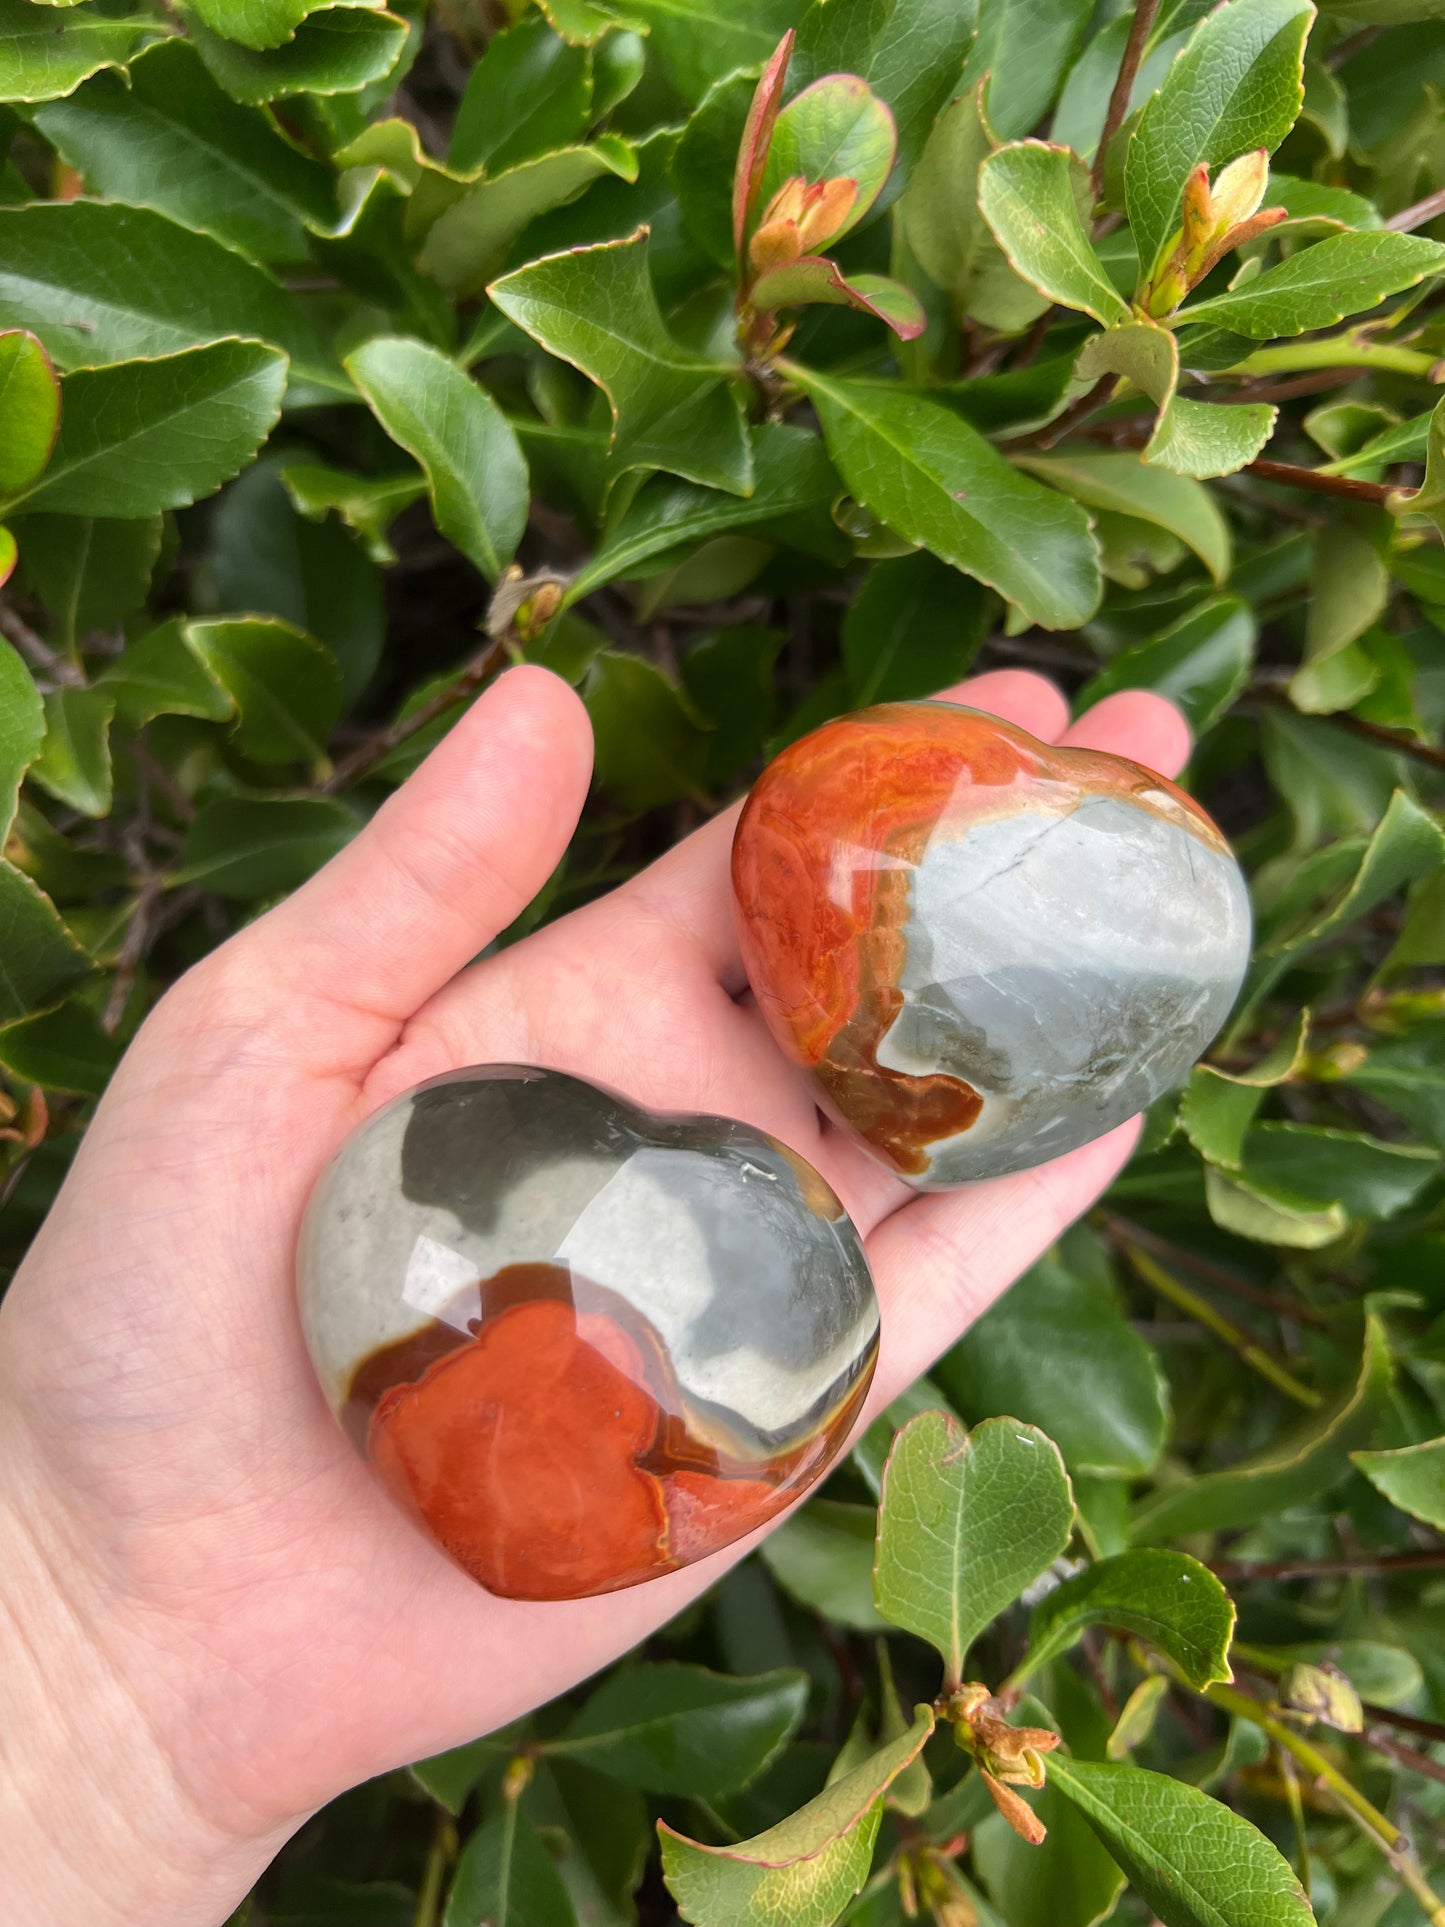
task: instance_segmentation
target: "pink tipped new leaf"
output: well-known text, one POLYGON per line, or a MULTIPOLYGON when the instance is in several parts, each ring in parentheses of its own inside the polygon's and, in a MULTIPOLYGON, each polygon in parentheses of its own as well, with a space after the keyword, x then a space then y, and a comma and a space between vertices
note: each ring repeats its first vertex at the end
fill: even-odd
POLYGON ((885 277, 862 273, 848 281, 834 262, 820 256, 806 256, 761 275, 750 292, 751 305, 761 312, 813 304, 840 305, 876 316, 905 341, 913 339, 923 332, 927 320, 921 305, 909 289, 885 277))
POLYGON ((750 106, 739 150, 733 189, 733 235, 737 260, 742 265, 749 221, 760 189, 774 128, 780 108, 787 69, 795 38, 794 30, 787 31, 762 74, 750 106))

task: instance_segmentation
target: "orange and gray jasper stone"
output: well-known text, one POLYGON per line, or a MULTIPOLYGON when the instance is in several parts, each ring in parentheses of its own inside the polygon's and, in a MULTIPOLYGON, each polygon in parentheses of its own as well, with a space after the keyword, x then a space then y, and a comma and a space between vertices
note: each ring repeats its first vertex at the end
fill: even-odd
POLYGON ((723 1118, 651 1113, 581 1080, 527 1066, 484 1066, 446 1075, 401 1096, 353 1132, 319 1182, 306 1212, 299 1253, 299 1302, 307 1348, 333 1412, 394 1499, 457 1563, 494 1594, 538 1600, 571 1598, 626 1587, 712 1554, 777 1514, 825 1472, 845 1443, 871 1380, 878 1342, 878 1310, 859 1236, 826 1181, 801 1157, 764 1133, 723 1118))
POLYGON ((1131 1117, 1182 1078, 1227 1018, 1249 960, 1250 914, 1244 879, 1216 825, 1181 789, 1141 766, 1101 752, 1055 748, 1000 720, 947 703, 886 704, 831 722, 784 750, 755 784, 737 828, 731 864, 743 961, 757 1002, 780 1045, 814 1074, 827 1105, 878 1158, 919 1189, 943 1188, 1036 1165, 1089 1141, 1131 1117))

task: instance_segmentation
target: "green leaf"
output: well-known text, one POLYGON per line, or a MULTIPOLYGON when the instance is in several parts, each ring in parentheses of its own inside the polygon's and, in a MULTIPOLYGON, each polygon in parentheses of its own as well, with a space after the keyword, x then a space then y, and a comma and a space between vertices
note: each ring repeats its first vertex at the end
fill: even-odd
POLYGON ((580 369, 605 392, 614 418, 611 457, 614 474, 633 468, 659 468, 706 486, 748 495, 753 485, 750 451, 739 402, 727 380, 730 369, 692 357, 667 335, 647 270, 647 236, 645 230, 629 240, 602 244, 534 262, 493 284, 489 292, 499 309, 554 355, 580 369))
POLYGON ((832 260, 816 256, 805 256, 762 275, 754 284, 749 297, 759 312, 815 304, 843 306, 881 318, 903 341, 913 340, 924 331, 926 318, 922 305, 910 289, 886 277, 859 273, 847 280, 832 260))
POLYGON ((1078 1234, 1057 1253, 1039 1261, 980 1319, 936 1368, 935 1375, 966 1419, 1012 1414, 1048 1430, 1070 1470, 1140 1474, 1153 1469, 1163 1449, 1168 1419, 1163 1374, 1151 1345, 1129 1325, 1106 1265, 1102 1277, 1086 1272, 1088 1248, 1077 1243, 1078 1234))
POLYGON ((1445 1149, 1445 1025, 1424 1025, 1403 1037, 1372 1045, 1364 1061, 1345 1072, 1344 1081, 1389 1107, 1435 1145, 1445 1149))
POLYGON ((972 1643, 1066 1547, 1072 1530, 1073 1506, 1069 1483, 1057 1446, 1037 1428, 1006 1418, 992 1418, 968 1433, 947 1414, 927 1412, 912 1420, 897 1436, 882 1479, 874 1594, 880 1612, 895 1624, 930 1641, 944 1656, 946 1684, 958 1684, 972 1643))
POLYGON ((1367 1441, 1390 1385, 1391 1363, 1385 1330, 1375 1314, 1367 1314, 1362 1362, 1354 1383, 1286 1438, 1229 1466, 1158 1491, 1143 1500, 1134 1510, 1130 1536, 1138 1544, 1247 1525, 1327 1492, 1348 1469, 1350 1451, 1367 1441))
POLYGON ((1322 914, 1312 899, 1306 915, 1271 933, 1266 953, 1286 958, 1319 942, 1370 913, 1405 884, 1438 868, 1445 859, 1445 833, 1431 815, 1402 790, 1396 790, 1367 843, 1350 845, 1351 854, 1358 853, 1358 859, 1322 914))
POLYGON ((1274 1846, 1247 1821, 1191 1785, 1129 1765, 1052 1757, 1048 1780, 1077 1806, 1133 1885, 1166 1927, 1305 1927, 1315 1918, 1291 1867, 1274 1846))
POLYGON ((0 1028, 0 1062, 17 1077, 50 1090, 88 1096, 100 1096, 121 1055, 121 1043, 104 1032, 96 1015, 84 1001, 74 999, 60 1007, 0 1028))
POLYGON ((31 880, 7 861, 0 860, 0 1023, 9 1023, 26 1016, 89 972, 91 964, 61 920, 53 904, 31 880))
POLYGON ((1417 1146, 1386 1143, 1357 1132, 1286 1122, 1270 1122, 1255 1126, 1245 1139, 1242 1160, 1243 1177, 1317 1207, 1342 1206, 1351 1217, 1387 1218, 1407 1207, 1441 1170, 1440 1157, 1435 1151, 1417 1146))
POLYGON ((180 618, 159 626, 128 645, 104 671, 97 683, 114 698, 117 717, 125 728, 139 729, 159 715, 184 715, 215 721, 230 721, 236 713, 236 703, 193 647, 188 625, 180 618))
POLYGON ((1049 629, 1076 626, 1090 616, 1102 592, 1097 550, 1082 509, 1018 472, 960 418, 935 403, 875 384, 832 379, 790 363, 787 370, 816 406, 831 456, 852 494, 899 535, 998 590, 1032 620, 1049 629))
POLYGON ((390 437, 417 459, 424 471, 437 527, 492 582, 511 559, 525 527, 528 503, 527 468, 513 431, 490 396, 437 350, 417 340, 383 337, 370 341, 347 358, 346 368, 390 437))
POLYGON ((638 812, 700 792, 697 774, 706 748, 706 734, 679 689, 656 665, 636 655, 605 649, 597 654, 588 672, 583 692, 594 732, 596 782, 627 810, 638 812))
POLYGON ((1440 1530, 1445 1530, 1445 1437, 1393 1450, 1352 1452, 1352 1462, 1378 1490, 1403 1512, 1440 1530))
POLYGON ((1077 703, 1081 712, 1111 693, 1128 688, 1151 688, 1180 707, 1196 736, 1211 728, 1231 707, 1248 680, 1254 661, 1257 628, 1248 605, 1235 596, 1209 597, 1156 637, 1125 648, 1079 692, 1077 703))
POLYGON ((992 604, 982 589, 961 583, 956 572, 925 551, 876 563, 842 624, 842 651, 855 705, 928 697, 963 678, 983 640, 992 604))
POLYGON ((284 96, 309 93, 321 96, 354 93, 383 78, 397 65, 408 37, 407 20, 374 8, 374 0, 320 0, 285 44, 269 51, 255 51, 211 30, 192 10, 188 23, 191 38, 216 81, 234 100, 254 106, 284 96))
POLYGON ((1302 103, 1303 48, 1315 11, 1309 0, 1232 0, 1204 17, 1145 109, 1128 147, 1124 173, 1128 216, 1138 248, 1141 278, 1146 281, 1181 220, 1181 196, 1188 175, 1202 162, 1212 170, 1252 149, 1276 149, 1293 124, 1302 103))
POLYGON ((63 370, 162 356, 238 333, 266 340, 290 355, 295 375, 345 393, 342 375, 298 303, 260 268, 207 235, 191 231, 151 209, 77 199, 0 208, 0 323, 33 329, 63 370))
POLYGON ((690 1665, 654 1662, 614 1670, 557 1738, 544 1743, 543 1752, 575 1759, 592 1770, 642 1790, 712 1799, 742 1787, 765 1767, 795 1731, 803 1715, 808 1693, 808 1675, 796 1670, 780 1670, 750 1678, 733 1678, 690 1665))
POLYGON ((101 688, 82 689, 62 686, 45 697, 46 732, 43 750, 30 769, 30 779, 58 800, 88 817, 105 817, 111 810, 113 785, 109 732, 115 709, 114 697, 101 688))
POLYGON ((576 1927, 576 1916, 555 1862, 516 1799, 504 1800, 468 1840, 458 1862, 442 1917, 441 1927, 475 1927, 478 1922, 496 1923, 496 1927, 576 1927))
MULTIPOLYGON (((667 79, 689 105, 699 102, 714 83, 741 68, 761 68, 784 33, 796 24, 801 0, 627 0, 610 18, 624 15, 628 23, 646 31, 648 47, 667 79)), ((548 11, 555 27, 571 40, 583 35, 568 25, 559 9, 564 0, 548 0, 548 11)), ((576 8, 579 0, 565 0, 568 14, 576 8)))
POLYGON ((863 1885, 870 1865, 885 1792, 919 1754, 935 1723, 931 1708, 919 1706, 912 1727, 779 1824, 752 1839, 721 1847, 691 1842, 660 1821, 664 1877, 684 1919, 697 1927, 770 1927, 781 1916, 793 1927, 827 1927, 863 1885))
MULTIPOLYGON (((1076 362, 1076 377, 1091 384, 1107 373, 1119 373, 1153 401, 1158 411, 1155 428, 1141 459, 1160 468, 1200 479, 1231 473, 1253 460, 1272 434, 1278 411, 1273 404, 1255 403, 1213 404, 1175 395, 1179 372, 1179 347, 1170 331, 1145 318, 1115 326, 1086 342, 1076 362)), ((1249 0, 1228 0, 1231 5, 1247 5, 1249 0)))
POLYGON ((319 766, 324 760, 324 744, 341 706, 341 676, 332 653, 312 637, 274 617, 251 616, 188 623, 186 638, 198 661, 233 701, 237 719, 233 739, 238 750, 253 761, 269 764, 303 761, 319 766))
POLYGON ((608 581, 633 574, 653 558, 734 528, 760 523, 772 523, 826 508, 840 488, 818 435, 799 427, 766 423, 750 431, 754 482, 752 494, 741 496, 661 477, 645 482, 593 558, 573 577, 565 596, 569 605, 608 581))
POLYGON ((34 334, 19 330, 0 333, 0 417, 5 423, 4 439, 0 439, 0 495, 13 496, 30 487, 43 471, 52 452, 60 421, 60 384, 44 346, 34 334))
POLYGON ((113 18, 96 8, 72 8, 60 17, 26 0, 0 0, 0 100, 11 102, 41 102, 68 95, 88 77, 102 69, 122 67, 133 51, 154 35, 155 25, 149 18, 113 18))
POLYGON ((862 79, 850 74, 831 74, 813 82, 783 106, 774 125, 758 199, 758 212, 763 212, 786 180, 799 177, 811 183, 839 177, 855 180, 858 196, 846 220, 829 241, 846 235, 871 210, 891 172, 897 145, 893 116, 862 79))
POLYGON ((1328 713, 1353 706, 1374 687, 1379 672, 1355 643, 1382 616, 1390 594, 1390 576, 1381 553, 1381 531, 1340 515, 1322 527, 1316 537, 1310 601, 1307 612, 1304 661, 1290 681, 1289 693, 1296 707, 1308 713, 1328 713))
POLYGON ((1051 301, 1088 314, 1105 325, 1128 319, 1129 309, 1108 279, 1084 227, 1079 208, 1089 202, 1087 169, 1068 149, 1031 141, 999 148, 982 162, 979 173, 978 203, 992 233, 1017 273, 1051 301))
POLYGON ((592 58, 586 49, 567 45, 539 15, 533 14, 492 37, 471 74, 457 110, 448 156, 449 166, 460 171, 484 166, 493 175, 520 162, 572 144, 585 133, 593 111, 592 58))
POLYGON ((310 521, 322 522, 332 511, 362 540, 372 561, 382 566, 397 560, 385 534, 396 517, 427 492, 425 478, 416 471, 374 478, 360 477, 322 463, 287 462, 277 472, 297 512, 310 521))
POLYGON ((1445 246, 1416 235, 1384 231, 1337 234, 1299 251, 1238 288, 1191 305, 1175 316, 1178 323, 1208 320, 1214 325, 1254 340, 1291 336, 1328 326, 1380 303, 1384 298, 1445 272, 1445 246))
POLYGON ((36 484, 12 498, 13 505, 83 515, 137 519, 185 505, 211 493, 252 458, 279 416, 287 364, 284 354, 257 341, 225 340, 175 355, 74 371, 62 381, 62 424, 50 465, 36 484))
POLYGON ((339 222, 335 190, 329 171, 283 137, 263 111, 238 105, 217 85, 188 41, 175 37, 152 46, 131 62, 126 81, 111 73, 98 74, 69 99, 38 108, 35 122, 65 161, 83 175, 89 191, 112 200, 153 208, 181 224, 204 232, 260 262, 297 263, 308 258, 308 232, 325 234, 339 222))
POLYGON ((873 1508, 819 1499, 790 1516, 763 1542, 759 1554, 785 1592, 832 1623, 871 1633, 887 1628, 873 1602, 873 1574, 876 1516, 873 1508))
POLYGON ((163 525, 159 514, 135 520, 39 514, 26 516, 20 526, 26 572, 54 620, 54 635, 68 649, 95 631, 112 629, 144 602, 161 544, 163 525))
POLYGON ((989 120, 1001 136, 1012 139, 1030 132, 1048 109, 1071 62, 1092 10, 1086 0, 1002 0, 1002 4, 986 4, 979 7, 979 31, 964 71, 967 85, 987 76, 989 120))
MULTIPOLYGON (((1420 488, 1411 492, 1401 491, 1390 499, 1388 506, 1395 514, 1424 514, 1440 529, 1445 530, 1445 404, 1437 404, 1427 421, 1422 453, 1425 461, 1425 472, 1420 488)), ((1417 425, 1405 424, 1396 433, 1402 436, 1417 425)), ((1390 459, 1410 459, 1411 455, 1392 452, 1390 459)))
MULTIPOLYGON (((320 5, 328 4, 330 0, 192 0, 194 11, 203 22, 219 35, 257 50, 273 49, 291 40, 302 21, 320 5)), ((379 7, 382 0, 372 0, 379 7)))
POLYGON ((198 883, 222 896, 246 900, 273 898, 298 886, 348 843, 361 824, 353 809, 336 798, 317 796, 234 796, 222 796, 202 806, 186 832, 182 866, 170 874, 173 884, 198 883))
POLYGON ((790 69, 793 83, 804 86, 832 73, 860 76, 892 112, 896 126, 899 160, 905 170, 914 162, 962 67, 974 29, 977 6, 967 0, 843 0, 814 0, 800 23, 790 69))
POLYGON ((1117 513, 1152 523, 1178 537, 1199 556, 1217 584, 1229 576, 1232 561, 1229 528, 1211 492, 1192 479, 1148 466, 1132 453, 1071 448, 1045 454, 1024 454, 1014 457, 1016 464, 1091 508, 1117 513))
POLYGON ((12 825, 21 781, 40 750, 45 731, 44 704, 25 663, 8 642, 0 641, 0 847, 4 846, 12 825))
POLYGON ((513 242, 532 219, 574 200, 600 177, 610 174, 630 183, 638 178, 637 152, 625 139, 605 134, 588 145, 565 148, 519 162, 508 170, 471 185, 437 218, 427 234, 419 259, 422 267, 452 293, 463 296, 477 293, 503 264, 513 242))
POLYGON ((12 530, 0 523, 0 586, 3 586, 13 572, 18 559, 18 550, 12 530))
POLYGON ((1166 1550, 1136 1549, 1098 1562, 1054 1589, 1035 1607, 1030 1624, 1027 1668, 1031 1674, 1070 1648, 1089 1626, 1100 1625, 1124 1629, 1141 1637, 1167 1656, 1196 1690, 1233 1677, 1227 1658, 1235 1620, 1235 1609, 1222 1584, 1208 1568, 1186 1555, 1166 1550))

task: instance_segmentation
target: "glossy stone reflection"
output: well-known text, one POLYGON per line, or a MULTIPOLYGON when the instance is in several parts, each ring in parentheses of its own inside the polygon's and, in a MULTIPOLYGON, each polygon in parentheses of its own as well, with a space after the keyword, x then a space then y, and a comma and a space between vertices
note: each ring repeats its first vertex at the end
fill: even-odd
POLYGON ((488 1065, 437 1079, 397 1099, 352 1135, 317 1186, 302 1231, 298 1285, 307 1347, 331 1406, 390 1491, 462 1567, 495 1594, 534 1599, 570 1598, 625 1587, 716 1552, 778 1512, 827 1468, 855 1419, 875 1364, 879 1317, 858 1234, 820 1175, 775 1139, 727 1119, 644 1113, 619 1097, 567 1076, 524 1067, 488 1065))
POLYGON ((831 1108, 877 1156, 918 1188, 939 1188, 1032 1166, 1081 1145, 1134 1115, 1180 1079, 1221 1026, 1237 994, 1249 953, 1250 916, 1243 878, 1216 826, 1185 793, 1155 773, 1110 754, 1050 748, 1010 724, 950 704, 886 704, 828 724, 786 749, 761 776, 740 819, 732 856, 743 960, 758 1003, 780 1044, 814 1074, 831 1108))

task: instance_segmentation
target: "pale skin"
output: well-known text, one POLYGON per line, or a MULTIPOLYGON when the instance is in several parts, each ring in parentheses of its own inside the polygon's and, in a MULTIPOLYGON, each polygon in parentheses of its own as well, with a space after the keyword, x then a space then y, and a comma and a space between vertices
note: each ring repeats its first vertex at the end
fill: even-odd
MULTIPOLYGON (((293 1253, 300 1212, 322 1166, 357 1122, 417 1080, 477 1061, 534 1062, 595 1080, 653 1108, 728 1114, 775 1134, 823 1170, 866 1235, 882 1308, 884 1342, 869 1413, 896 1396, 1101 1192, 1130 1152, 1133 1125, 1048 1166, 947 1194, 917 1198, 820 1118, 805 1078, 781 1057, 746 993, 731 924, 728 811, 622 888, 478 964, 470 961, 541 887, 570 839, 588 786, 591 746, 584 708, 564 683, 527 667, 503 675, 350 847, 291 898, 227 943, 167 993, 126 1055, 52 1212, 0 1310, 0 1841, 7 1927, 218 1927, 307 1814, 359 1780, 502 1726, 610 1663, 716 1581, 752 1540, 681 1573, 608 1597, 546 1606, 489 1598, 396 1512, 335 1427, 305 1360, 293 1296, 293 1253)), ((1187 755, 1187 731, 1171 706, 1141 691, 1108 698, 1071 727, 1059 691, 1032 674, 1004 670, 946 692, 1052 740, 1114 751, 1173 775, 1187 755)))

